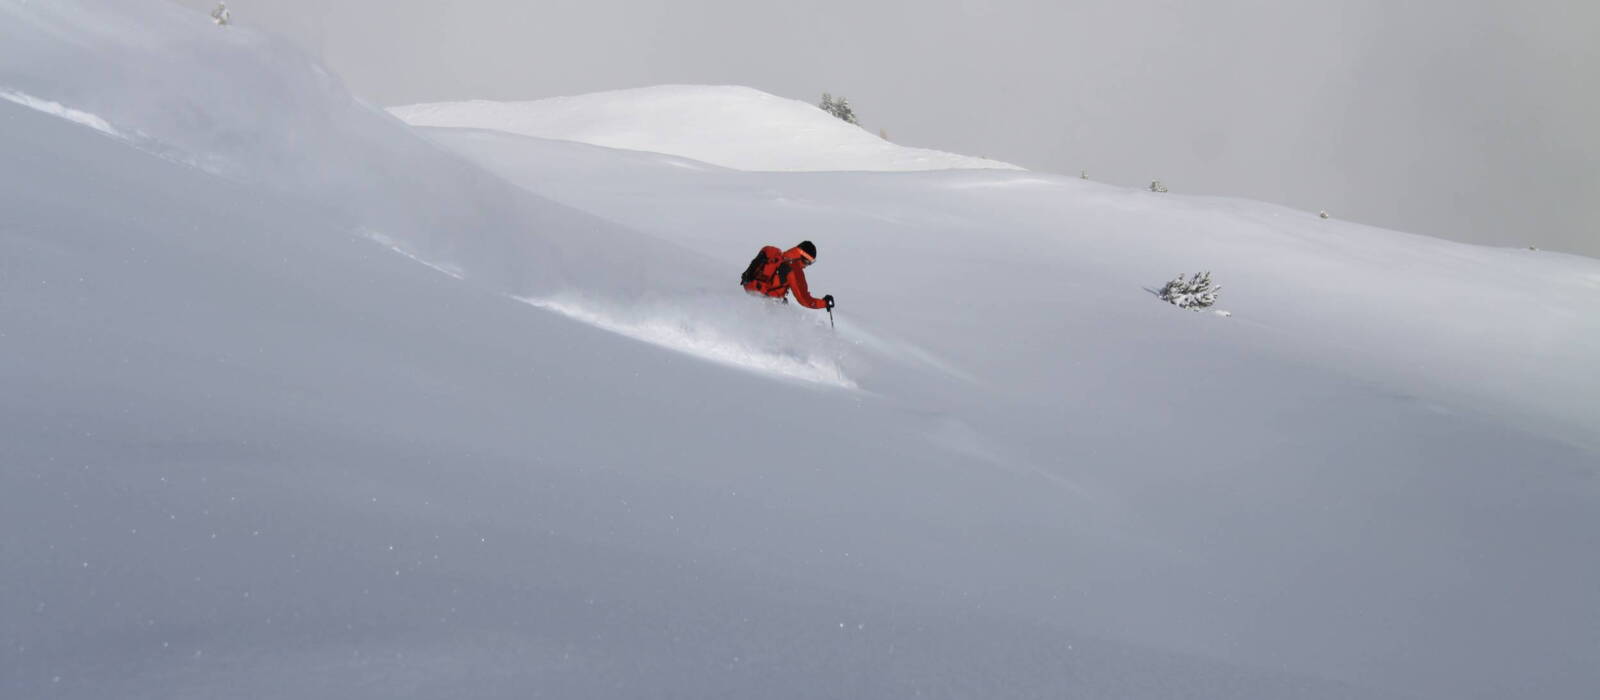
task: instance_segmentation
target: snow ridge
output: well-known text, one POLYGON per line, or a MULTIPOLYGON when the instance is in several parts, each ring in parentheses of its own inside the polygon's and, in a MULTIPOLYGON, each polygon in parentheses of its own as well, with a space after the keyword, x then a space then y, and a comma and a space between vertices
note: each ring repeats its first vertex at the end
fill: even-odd
POLYGON ((389 111, 415 126, 489 129, 528 136, 581 142, 613 148, 675 155, 739 170, 760 171, 909 171, 959 169, 1021 169, 1001 161, 897 145, 826 113, 810 104, 739 86, 665 85, 521 102, 470 101, 433 103, 394 107, 389 111))

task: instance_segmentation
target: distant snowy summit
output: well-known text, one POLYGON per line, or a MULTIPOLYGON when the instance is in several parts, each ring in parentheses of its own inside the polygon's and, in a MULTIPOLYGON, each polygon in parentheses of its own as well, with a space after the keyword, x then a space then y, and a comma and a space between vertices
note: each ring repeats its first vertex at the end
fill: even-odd
POLYGON ((806 102, 779 97, 749 87, 668 85, 522 102, 467 101, 424 104, 390 108, 391 112, 411 125, 486 129, 542 138, 567 140, 614 148, 662 153, 746 171, 907 171, 955 169, 1022 169, 1017 166, 995 160, 896 145, 855 125, 849 124, 806 102))

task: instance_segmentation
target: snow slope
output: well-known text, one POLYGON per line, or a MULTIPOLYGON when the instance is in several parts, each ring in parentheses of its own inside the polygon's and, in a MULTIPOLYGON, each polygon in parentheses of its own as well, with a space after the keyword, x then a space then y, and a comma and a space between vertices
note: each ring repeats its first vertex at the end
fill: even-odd
POLYGON ((523 102, 470 101, 422 104, 391 108, 391 112, 413 125, 488 129, 529 136, 577 141, 615 148, 679 155, 729 168, 765 171, 911 171, 949 169, 1018 169, 1003 162, 893 144, 800 101, 782 98, 746 87, 667 85, 523 102))
POLYGON ((1600 565, 1592 555, 1600 521, 1595 373, 1600 261, 1531 251, 1484 249, 1355 226, 1251 202, 1163 196, 1023 172, 743 173, 663 155, 469 129, 413 130, 353 99, 299 54, 271 39, 157 2, 0 2, 0 92, 30 96, 0 104, 0 692, 1 697, 844 697, 1589 698, 1600 688, 1600 565), (836 335, 820 314, 748 302, 731 283, 757 245, 808 236, 821 247, 812 285, 841 299, 836 335), (1178 271, 1213 269, 1231 319, 1176 310, 1147 292, 1178 271))
POLYGON ((762 242, 817 237, 824 248, 811 278, 849 301, 841 318, 876 309, 893 309, 891 317, 873 320, 872 327, 919 338, 919 348, 942 344, 973 371, 991 364, 984 378, 1052 392, 1060 387, 1037 385, 1037 370, 1051 365, 1054 352, 1105 337, 1118 346, 1146 330, 1122 321, 1137 313, 1181 324, 1144 296, 1179 272, 1211 269, 1226 287, 1219 306, 1240 314, 1229 323, 1249 327, 1249 336, 1228 354, 1258 352, 1264 343, 1272 352, 1365 379, 1380 380, 1404 395, 1449 397, 1454 404, 1494 406, 1495 415, 1591 448, 1600 448, 1600 376, 1582 370, 1600 340, 1600 319, 1587 311, 1600 287, 1593 259, 1517 249, 1492 249, 1377 229, 1256 202, 1156 194, 1041 173, 761 174, 684 167, 682 161, 479 130, 431 128, 427 135, 530 190, 721 259, 723 270, 739 266, 762 242), (951 343, 948 336, 973 325, 983 325, 996 345, 1037 348, 1037 353, 996 355, 989 344, 951 343), (890 260, 896 284, 866 285, 890 260), (915 264, 898 262, 916 250, 915 264), (998 282, 972 286, 973 278, 998 282))

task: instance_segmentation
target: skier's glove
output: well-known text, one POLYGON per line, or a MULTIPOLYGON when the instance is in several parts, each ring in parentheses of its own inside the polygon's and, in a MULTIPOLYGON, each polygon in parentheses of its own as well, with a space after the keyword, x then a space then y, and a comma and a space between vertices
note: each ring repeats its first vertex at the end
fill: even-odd
POLYGON ((823 296, 823 299, 826 304, 826 308, 830 310, 834 308, 835 304, 834 298, 831 294, 823 296))

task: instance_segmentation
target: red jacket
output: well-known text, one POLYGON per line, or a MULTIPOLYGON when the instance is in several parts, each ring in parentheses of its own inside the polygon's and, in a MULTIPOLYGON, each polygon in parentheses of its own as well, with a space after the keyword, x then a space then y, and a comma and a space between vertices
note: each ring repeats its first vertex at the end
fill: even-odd
POLYGON ((784 298, 791 290, 796 301, 807 308, 816 309, 826 308, 826 302, 822 299, 811 297, 803 269, 812 260, 804 251, 797 247, 781 253, 773 245, 762 248, 769 260, 778 259, 778 263, 768 266, 773 268, 773 274, 765 278, 760 276, 743 286, 747 291, 776 298, 784 298))

